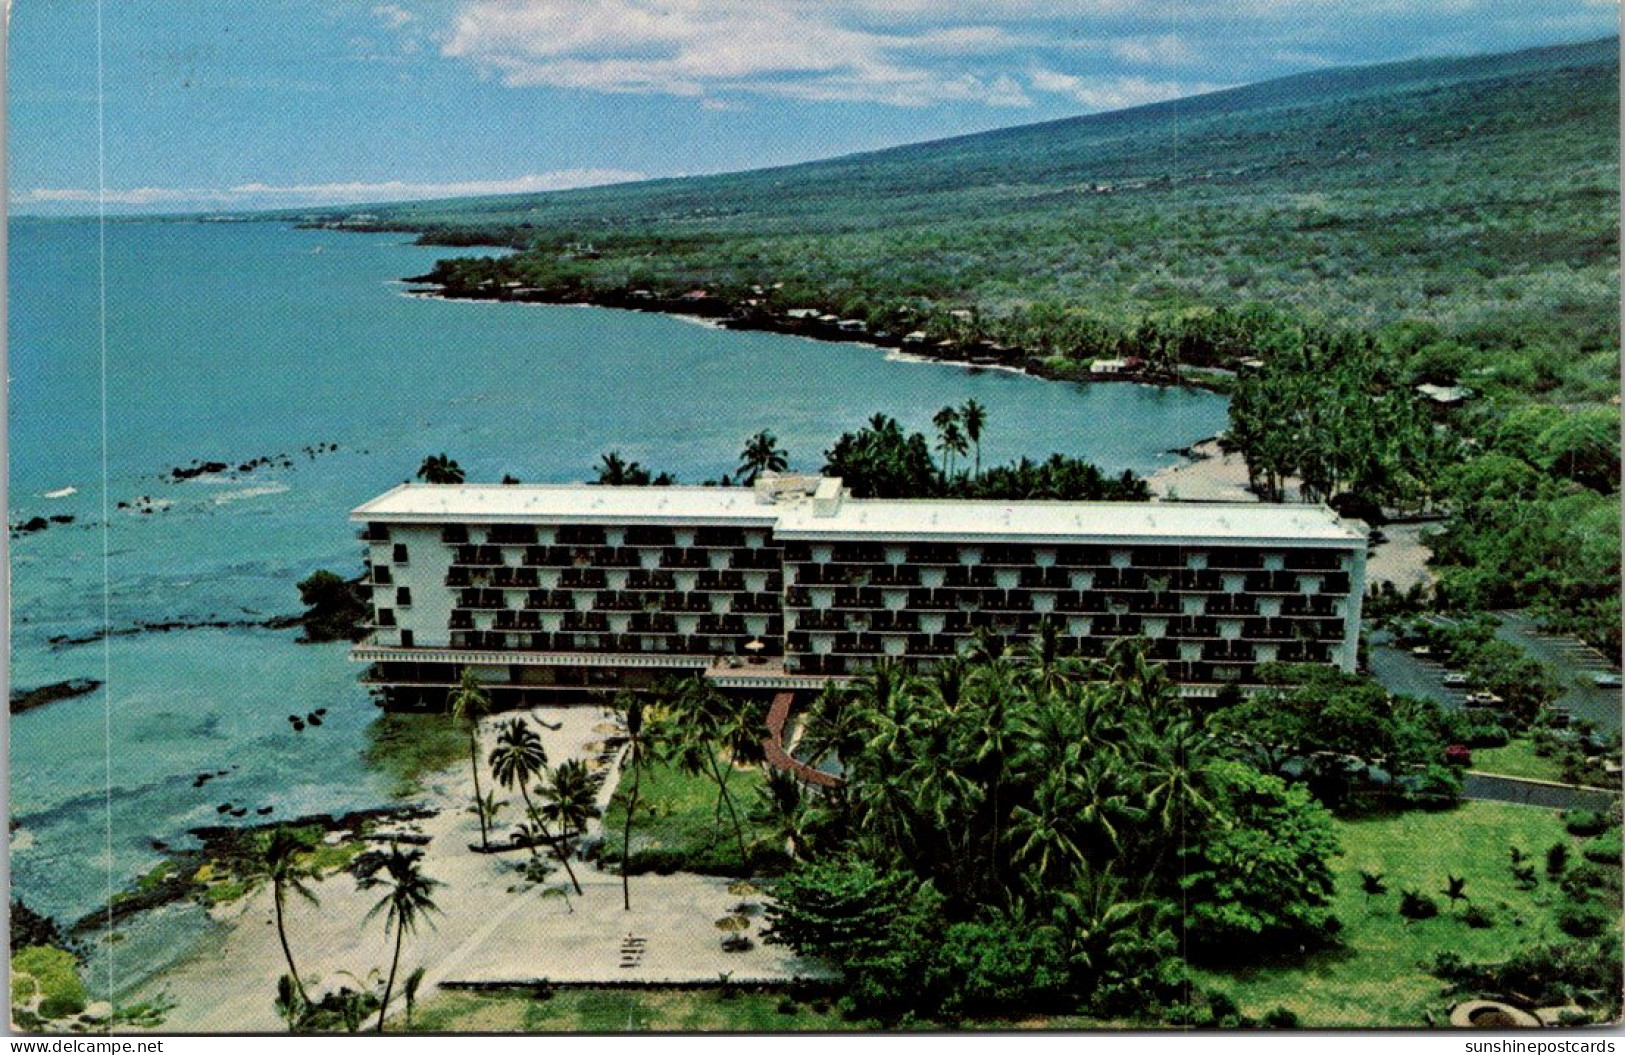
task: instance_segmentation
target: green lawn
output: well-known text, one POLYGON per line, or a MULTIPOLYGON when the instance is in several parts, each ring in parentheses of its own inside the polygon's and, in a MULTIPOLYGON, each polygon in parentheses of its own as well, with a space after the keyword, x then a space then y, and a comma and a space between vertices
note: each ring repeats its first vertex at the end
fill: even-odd
POLYGON ((1342 946, 1295 962, 1237 971, 1203 970, 1193 972, 1199 985, 1228 993, 1248 1016, 1259 1017, 1278 1005, 1296 1012, 1305 1028, 1424 1026, 1424 1012, 1445 1010, 1441 982, 1424 971, 1437 952, 1451 950, 1472 961, 1505 960, 1516 947, 1545 940, 1566 940, 1551 919, 1563 896, 1544 876, 1544 850, 1560 839, 1569 843, 1576 859, 1581 841, 1566 835, 1555 811, 1495 803, 1468 802, 1449 812, 1416 812, 1336 823, 1343 854, 1333 861, 1337 878, 1336 913, 1344 925, 1342 946), (1493 929, 1470 929, 1441 894, 1449 874, 1465 877, 1468 898, 1495 918, 1493 929), (1426 893, 1441 905, 1438 918, 1407 924, 1396 912, 1402 888, 1426 893), (1537 867, 1540 883, 1533 891, 1518 890, 1511 879, 1509 846, 1517 845, 1537 867), (1389 891, 1367 902, 1361 890, 1360 871, 1382 872, 1389 891))
POLYGON ((759 1032, 851 1030, 866 1028, 864 1023, 846 1021, 826 1000, 790 1001, 781 993, 741 992, 725 997, 720 989, 658 991, 603 988, 561 989, 545 1000, 526 993, 498 992, 487 993, 447 992, 437 995, 414 1015, 415 1032, 634 1032, 638 1031, 759 1032))
MULTIPOLYGON (((657 764, 644 771, 632 837, 634 868, 659 871, 684 870, 743 874, 752 870, 741 866, 734 829, 726 808, 717 816, 717 785, 706 776, 686 774, 672 764, 657 764)), ((747 847, 754 855, 773 842, 769 828, 750 819, 760 807, 759 790, 766 784, 761 771, 754 769, 734 769, 728 781, 729 793, 740 818, 747 847)), ((605 818, 606 854, 618 858, 625 817, 625 797, 631 789, 631 775, 624 775, 605 818)))
POLYGON ((1472 768, 1478 771, 1508 776, 1560 782, 1564 780, 1562 770, 1554 758, 1537 756, 1534 752, 1532 741, 1527 738, 1515 738, 1502 747, 1474 749, 1472 753, 1472 768))

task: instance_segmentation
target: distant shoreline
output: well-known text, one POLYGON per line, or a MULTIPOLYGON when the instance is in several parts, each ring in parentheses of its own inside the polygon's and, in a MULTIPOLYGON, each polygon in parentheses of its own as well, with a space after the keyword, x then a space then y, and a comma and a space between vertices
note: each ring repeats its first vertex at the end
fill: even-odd
POLYGON ((911 341, 908 336, 842 327, 842 320, 828 321, 830 317, 793 317, 783 312, 754 305, 740 305, 721 297, 684 295, 676 298, 608 292, 565 292, 535 287, 481 289, 477 291, 452 290, 421 275, 401 279, 406 297, 451 301, 583 306, 661 314, 708 323, 722 329, 776 333, 828 342, 867 346, 888 351, 888 357, 902 361, 929 362, 1014 373, 1046 380, 1079 383, 1136 383, 1155 387, 1197 389, 1225 393, 1233 372, 1212 368, 1170 379, 1131 369, 1108 373, 1078 373, 1052 367, 1023 348, 1001 346, 984 340, 963 343, 911 341))

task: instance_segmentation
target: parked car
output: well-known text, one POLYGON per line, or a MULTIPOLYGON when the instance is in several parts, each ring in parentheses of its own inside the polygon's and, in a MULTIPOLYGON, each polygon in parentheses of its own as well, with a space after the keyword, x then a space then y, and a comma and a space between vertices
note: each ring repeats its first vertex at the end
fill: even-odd
POLYGON ((1480 691, 1467 694, 1465 701, 1468 707, 1497 707, 1503 704, 1504 700, 1496 694, 1486 691, 1480 691))
POLYGON ((1419 658, 1427 658, 1433 656, 1433 651, 1430 646, 1424 645, 1421 645, 1411 648, 1411 654, 1419 658))
POLYGON ((1598 673, 1593 678, 1594 684, 1599 687, 1622 687, 1622 675, 1613 673, 1598 673))
POLYGON ((1470 677, 1466 674, 1458 672, 1452 672, 1445 675, 1443 679, 1444 685, 1448 687, 1466 687, 1470 685, 1471 681, 1470 677))

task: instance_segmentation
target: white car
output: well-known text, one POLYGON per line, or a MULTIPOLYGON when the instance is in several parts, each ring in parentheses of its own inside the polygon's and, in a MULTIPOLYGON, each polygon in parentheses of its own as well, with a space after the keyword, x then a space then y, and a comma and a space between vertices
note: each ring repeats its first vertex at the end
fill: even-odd
POLYGON ((1622 686, 1622 677, 1620 674, 1608 673, 1600 673, 1593 676, 1593 683, 1599 687, 1613 687, 1617 688, 1622 686))
POLYGON ((1433 651, 1428 645, 1419 645, 1411 649, 1411 654, 1416 657, 1421 658, 1432 657, 1433 651))
POLYGON ((1457 672, 1453 672, 1445 675, 1443 679, 1443 684, 1448 687, 1468 687, 1471 683, 1471 678, 1466 674, 1457 672))
POLYGON ((1494 693, 1484 691, 1468 693, 1465 702, 1470 707, 1495 707, 1504 703, 1503 699, 1494 693))

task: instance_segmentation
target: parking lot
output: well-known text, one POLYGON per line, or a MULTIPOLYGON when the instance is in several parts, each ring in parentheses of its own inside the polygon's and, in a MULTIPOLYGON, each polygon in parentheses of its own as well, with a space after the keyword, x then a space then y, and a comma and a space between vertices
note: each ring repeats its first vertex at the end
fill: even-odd
MULTIPOLYGON (((1578 719, 1589 719, 1605 734, 1621 729, 1622 694, 1619 686, 1597 686, 1597 675, 1619 674, 1619 667, 1610 658, 1569 636, 1544 633, 1536 628, 1532 619, 1520 612, 1496 613, 1501 622, 1496 636, 1525 650, 1532 657, 1550 666, 1563 690, 1555 705, 1578 719)), ((1470 687, 1445 684, 1451 671, 1435 658, 1417 656, 1382 635, 1375 635, 1369 651, 1370 674, 1390 692, 1433 699, 1451 710, 1465 707, 1470 687)))

